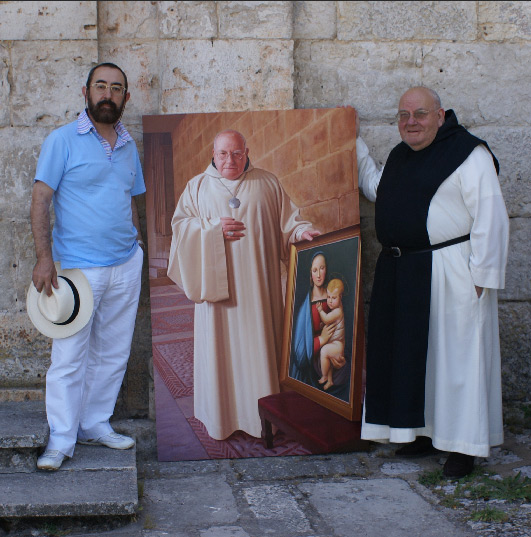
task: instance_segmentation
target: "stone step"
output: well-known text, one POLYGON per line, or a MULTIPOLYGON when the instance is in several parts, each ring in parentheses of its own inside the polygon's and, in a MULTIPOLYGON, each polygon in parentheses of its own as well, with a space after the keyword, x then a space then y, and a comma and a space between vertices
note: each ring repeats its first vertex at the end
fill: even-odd
POLYGON ((45 405, 43 401, 8 401, 0 403, 0 450, 7 449, 30 448, 38 449, 45 446, 48 438, 48 426, 46 416, 45 405))
POLYGON ((0 517, 74 517, 104 515, 133 515, 138 502, 136 458, 136 449, 122 450, 115 450, 100 446, 92 446, 76 445, 74 457, 65 461, 59 470, 54 472, 35 471, 31 473, 12 472, 0 474, 0 517))
POLYGON ((138 502, 136 458, 136 446, 129 450, 115 450, 100 446, 76 445, 74 457, 66 460, 57 472, 37 471, 36 459, 48 442, 48 430, 44 402, 40 401, 0 402, 0 518, 114 516, 133 515, 138 502))
POLYGON ((35 472, 36 461, 40 452, 46 445, 49 431, 46 416, 44 401, 21 400, 19 401, 5 401, 0 403, 0 474, 16 472, 35 472))

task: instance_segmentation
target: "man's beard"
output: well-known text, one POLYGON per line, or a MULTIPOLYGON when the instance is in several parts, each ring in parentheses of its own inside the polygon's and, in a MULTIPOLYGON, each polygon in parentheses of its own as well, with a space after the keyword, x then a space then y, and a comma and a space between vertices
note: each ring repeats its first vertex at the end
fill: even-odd
POLYGON ((88 110, 91 116, 96 122, 106 124, 115 124, 120 118, 125 105, 125 99, 119 108, 112 100, 108 99, 103 100, 94 105, 89 96, 87 100, 87 104, 88 110), (104 107, 104 105, 109 105, 111 108, 104 107))

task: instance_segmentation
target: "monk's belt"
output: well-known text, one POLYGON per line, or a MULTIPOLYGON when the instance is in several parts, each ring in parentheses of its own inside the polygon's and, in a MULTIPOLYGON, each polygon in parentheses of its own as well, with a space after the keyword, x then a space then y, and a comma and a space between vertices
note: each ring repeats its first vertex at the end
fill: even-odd
POLYGON ((417 254, 430 252, 436 250, 443 248, 466 241, 470 239, 470 234, 468 234, 463 236, 430 246, 429 248, 422 249, 418 249, 406 248, 395 246, 390 247, 382 246, 382 253, 388 256, 397 258, 407 254, 417 254))

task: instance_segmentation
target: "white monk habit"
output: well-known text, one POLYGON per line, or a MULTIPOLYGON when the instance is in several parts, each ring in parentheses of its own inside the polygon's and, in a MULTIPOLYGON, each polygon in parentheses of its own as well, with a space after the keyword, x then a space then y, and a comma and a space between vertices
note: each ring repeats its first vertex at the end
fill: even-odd
MULTIPOLYGON (((416 429, 394 428, 387 426, 362 422, 362 438, 403 443, 414 441, 416 436, 430 437, 434 446, 440 450, 484 457, 489 456, 489 447, 503 443, 500 350, 496 290, 504 287, 506 262, 508 251, 509 226, 507 213, 491 155, 482 144, 474 149, 466 160, 441 185, 431 200, 427 221, 427 229, 431 245, 469 234, 471 240, 437 250, 432 252, 432 278, 425 392, 425 427, 416 429), (482 294, 478 299, 475 286, 484 287, 482 294)), ((359 184, 365 196, 372 201, 376 200, 377 189, 381 176, 369 154, 366 144, 358 137, 357 145, 359 184)))
POLYGON ((239 180, 224 179, 214 166, 210 165, 205 172, 189 181, 178 203, 172 221, 173 236, 169 260, 168 275, 195 304, 194 347, 194 414, 205 426, 210 436, 216 439, 225 439, 238 429, 260 438, 261 428, 257 402, 259 398, 278 392, 283 315, 283 303, 281 281, 281 260, 288 260, 289 244, 298 241, 303 232, 313 226, 300 218, 298 209, 291 201, 273 174, 250 166, 239 180), (245 224, 244 237, 236 241, 224 241, 220 217, 231 217, 245 224), (230 190, 242 202, 238 209, 229 208, 230 190))

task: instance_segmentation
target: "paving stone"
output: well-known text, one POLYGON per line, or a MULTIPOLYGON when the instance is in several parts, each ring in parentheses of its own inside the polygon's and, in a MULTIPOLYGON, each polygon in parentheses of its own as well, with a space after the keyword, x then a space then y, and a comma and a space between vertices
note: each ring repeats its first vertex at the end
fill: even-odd
POLYGON ((386 475, 400 475, 419 472, 423 469, 419 465, 414 463, 394 462, 390 462, 388 463, 384 463, 381 468, 381 472, 386 475))
POLYGON ((353 533, 367 537, 380 537, 384 535, 391 537, 410 537, 415 534, 425 537, 455 537, 468 535, 465 531, 460 529, 413 491, 406 482, 398 478, 366 480, 344 479, 338 482, 328 482, 302 483, 298 486, 308 497, 309 501, 333 530, 336 537, 352 537, 353 533))
POLYGON ((304 513, 299 507, 288 486, 284 485, 260 485, 254 487, 246 488, 243 493, 254 515, 258 520, 258 525, 266 532, 281 535, 297 535, 305 532, 307 533, 311 531, 311 526, 304 513))
POLYGON ((145 479, 143 489, 143 506, 150 518, 156 522, 156 530, 175 530, 177 521, 178 531, 185 533, 193 528, 200 530, 207 530, 210 526, 227 525, 235 525, 239 519, 238 509, 231 488, 227 483, 224 475, 215 474, 197 476, 196 475, 179 478, 145 479))
POLYGON ((520 473, 522 477, 526 477, 531 479, 531 466, 521 466, 523 467, 514 468, 513 470, 516 474, 520 473))
POLYGON ((275 479, 289 479, 320 475, 342 475, 348 473, 356 473, 361 467, 355 454, 350 454, 337 457, 315 456, 280 457, 241 459, 232 460, 232 467, 238 475, 238 479, 243 482, 256 480, 275 479))

